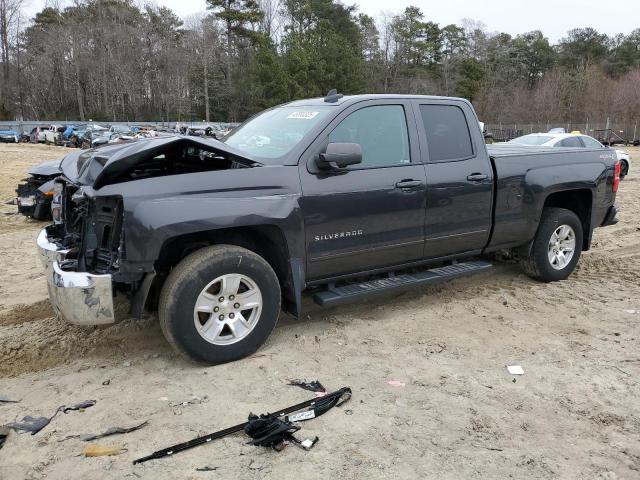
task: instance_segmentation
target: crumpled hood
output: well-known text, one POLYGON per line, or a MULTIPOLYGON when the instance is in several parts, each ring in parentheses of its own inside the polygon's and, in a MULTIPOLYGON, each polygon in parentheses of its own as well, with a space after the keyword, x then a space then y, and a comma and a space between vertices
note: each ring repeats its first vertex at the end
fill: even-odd
POLYGON ((31 175, 48 176, 59 175, 61 171, 60 167, 61 161, 59 160, 50 160, 37 165, 31 168, 27 173, 31 175))
POLYGON ((113 144, 71 153, 64 158, 61 164, 62 173, 69 179, 75 183, 92 186, 96 189, 108 184, 122 173, 134 168, 138 162, 161 154, 170 147, 186 146, 203 147, 231 156, 235 160, 252 165, 260 164, 244 153, 217 140, 176 135, 174 136, 165 136, 139 140, 120 144, 113 144))

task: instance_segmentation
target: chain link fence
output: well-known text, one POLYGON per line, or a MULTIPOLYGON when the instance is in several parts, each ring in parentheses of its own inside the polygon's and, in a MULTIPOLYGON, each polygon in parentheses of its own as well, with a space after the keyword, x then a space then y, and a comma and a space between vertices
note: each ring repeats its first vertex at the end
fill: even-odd
POLYGON ((486 132, 491 134, 494 142, 504 142, 520 136, 532 133, 544 133, 556 128, 562 128, 566 133, 574 132, 578 132, 594 137, 604 144, 628 144, 640 145, 640 126, 638 120, 626 123, 618 123, 607 120, 608 121, 593 123, 588 122, 580 123, 553 122, 541 123, 485 124, 486 132))

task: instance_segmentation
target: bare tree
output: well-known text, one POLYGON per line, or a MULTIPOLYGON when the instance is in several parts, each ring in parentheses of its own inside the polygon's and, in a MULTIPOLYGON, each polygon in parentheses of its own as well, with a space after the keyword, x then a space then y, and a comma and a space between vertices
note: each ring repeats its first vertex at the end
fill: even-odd
POLYGON ((2 82, 0 82, 0 110, 7 108, 6 99, 10 90, 9 86, 10 84, 11 60, 10 55, 12 38, 16 32, 16 25, 19 23, 24 0, 0 0, 0 60, 2 63, 2 82))

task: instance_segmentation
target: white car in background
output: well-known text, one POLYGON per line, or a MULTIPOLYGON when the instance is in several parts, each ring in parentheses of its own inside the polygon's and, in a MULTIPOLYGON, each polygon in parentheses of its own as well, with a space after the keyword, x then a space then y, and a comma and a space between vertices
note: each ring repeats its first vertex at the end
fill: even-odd
MULTIPOLYGON (((592 137, 578 133, 553 133, 535 133, 522 136, 511 140, 506 143, 512 143, 522 145, 552 147, 585 148, 608 148, 592 137)), ((615 150, 618 159, 621 163, 621 170, 620 175, 621 179, 625 177, 629 171, 631 160, 631 156, 623 150, 615 150)))
POLYGON ((44 130, 44 138, 45 144, 49 144, 58 145, 60 142, 60 138, 66 127, 59 125, 51 125, 48 129, 44 130))

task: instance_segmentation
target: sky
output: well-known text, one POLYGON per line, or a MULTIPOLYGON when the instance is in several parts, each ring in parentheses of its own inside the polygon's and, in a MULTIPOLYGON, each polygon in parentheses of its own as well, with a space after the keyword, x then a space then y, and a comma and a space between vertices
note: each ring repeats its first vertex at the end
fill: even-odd
MULTIPOLYGON (((600 32, 612 35, 619 33, 627 34, 636 28, 640 28, 640 17, 638 17, 638 0, 618 0, 610 3, 599 0, 431 0, 392 0, 347 0, 342 3, 349 5, 355 3, 360 6, 358 10, 377 18, 382 12, 399 13, 407 6, 412 5, 418 6, 425 15, 425 20, 434 21, 442 26, 452 23, 459 24, 461 19, 467 18, 483 22, 489 31, 502 31, 513 35, 539 29, 554 43, 565 36, 567 31, 574 28, 592 27, 600 32)), ((205 0, 153 0, 156 4, 169 7, 182 18, 206 10, 205 0)), ((27 0, 26 12, 30 16, 41 9, 46 1, 66 4, 65 0, 27 0)))

